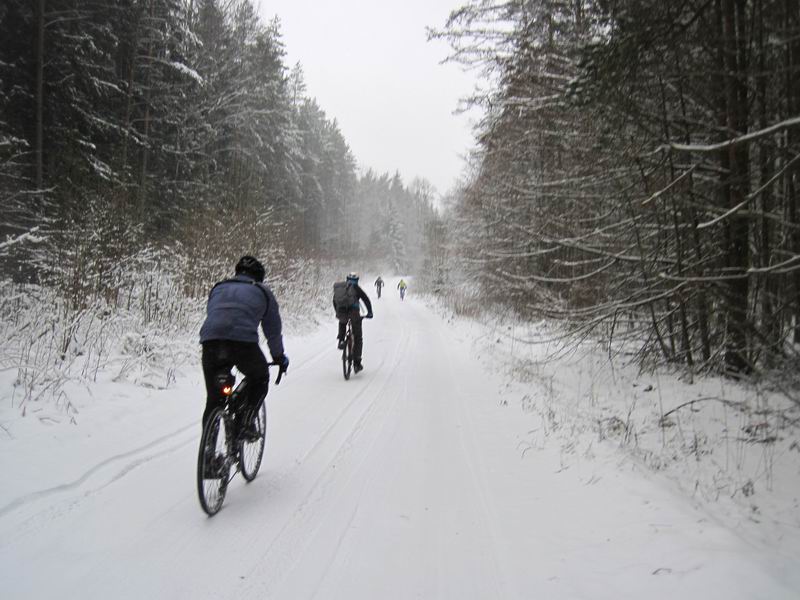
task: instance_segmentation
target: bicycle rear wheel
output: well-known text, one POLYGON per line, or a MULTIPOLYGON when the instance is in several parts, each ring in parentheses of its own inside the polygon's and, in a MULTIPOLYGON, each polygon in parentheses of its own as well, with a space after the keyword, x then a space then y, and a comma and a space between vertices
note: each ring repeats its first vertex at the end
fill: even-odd
POLYGON ((258 435, 257 439, 248 440, 240 439, 238 444, 240 468, 242 474, 245 480, 251 481, 255 478, 261 463, 265 446, 266 438, 266 412, 265 403, 263 400, 259 405, 255 418, 254 424, 258 435))
POLYGON ((343 373, 345 380, 349 380, 352 368, 352 349, 353 343, 352 336, 349 332, 345 340, 345 347, 342 353, 343 373))
POLYGON ((197 467, 197 480, 198 494, 201 507, 210 517, 220 510, 224 500, 229 480, 230 462, 228 454, 230 430, 229 422, 222 408, 215 408, 210 415, 207 423, 203 430, 199 449, 197 467))

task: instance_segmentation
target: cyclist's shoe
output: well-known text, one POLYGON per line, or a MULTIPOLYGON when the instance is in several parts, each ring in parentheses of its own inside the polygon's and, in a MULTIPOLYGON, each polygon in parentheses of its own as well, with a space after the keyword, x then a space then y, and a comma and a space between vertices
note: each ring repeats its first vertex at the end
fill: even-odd
POLYGON ((338 342, 338 348, 339 350, 343 350, 345 347, 345 341, 344 339, 340 339, 338 342))
POLYGON ((363 366, 361 361, 359 359, 358 361, 354 361, 354 372, 357 373, 363 370, 363 366))
POLYGON ((226 462, 226 458, 223 454, 212 455, 206 454, 206 457, 204 461, 204 479, 218 479, 222 478, 225 472, 226 462))

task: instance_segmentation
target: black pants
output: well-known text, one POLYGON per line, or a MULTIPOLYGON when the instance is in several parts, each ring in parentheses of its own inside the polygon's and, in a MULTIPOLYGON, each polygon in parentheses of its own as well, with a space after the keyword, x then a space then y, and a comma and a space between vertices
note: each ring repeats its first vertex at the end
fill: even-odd
POLYGON ((345 336, 347 319, 351 320, 354 340, 353 355, 354 362, 360 362, 362 358, 363 343, 362 328, 362 318, 358 309, 354 309, 346 313, 338 315, 339 323, 339 330, 338 337, 341 341, 345 336))
POLYGON ((214 408, 223 403, 223 397, 218 385, 216 377, 219 373, 228 373, 234 366, 245 376, 247 384, 244 406, 248 408, 255 408, 266 395, 269 381, 267 362, 258 344, 254 343, 223 340, 215 340, 202 343, 202 363, 207 393, 206 406, 203 415, 203 425, 214 408))

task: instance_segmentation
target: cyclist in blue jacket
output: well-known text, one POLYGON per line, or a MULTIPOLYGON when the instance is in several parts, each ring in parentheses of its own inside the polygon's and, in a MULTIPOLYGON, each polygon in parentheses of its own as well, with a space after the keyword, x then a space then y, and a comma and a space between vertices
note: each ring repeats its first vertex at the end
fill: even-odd
MULTIPOLYGON (((235 277, 217 283, 210 292, 207 304, 207 317, 200 330, 200 341, 202 345, 202 364, 207 392, 206 407, 203 416, 204 425, 213 408, 223 402, 215 377, 220 371, 228 371, 235 366, 245 377, 248 382, 246 404, 251 410, 257 407, 266 395, 269 381, 267 361, 259 346, 258 339, 259 324, 265 336, 273 361, 280 365, 280 370, 284 372, 288 369, 289 360, 284 351, 282 336, 282 325, 278 304, 271 290, 263 283, 265 272, 263 265, 252 256, 243 256, 235 266, 235 277)), ((247 423, 244 430, 245 436, 253 424, 247 423)))

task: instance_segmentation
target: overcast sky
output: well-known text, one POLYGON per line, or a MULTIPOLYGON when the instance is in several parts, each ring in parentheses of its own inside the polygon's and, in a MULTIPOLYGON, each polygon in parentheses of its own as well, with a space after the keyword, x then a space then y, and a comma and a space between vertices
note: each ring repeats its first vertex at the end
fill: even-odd
POLYGON ((260 12, 266 24, 276 15, 280 17, 288 68, 299 61, 304 69, 308 95, 316 99, 329 118, 335 118, 361 169, 371 168, 379 173, 399 171, 407 186, 416 177, 426 177, 442 194, 450 188, 462 171, 462 157, 472 145, 469 116, 453 114, 459 98, 468 94, 473 86, 471 75, 463 73, 457 64, 438 64, 448 53, 448 46, 442 41, 427 42, 425 26, 441 27, 452 9, 461 6, 457 0, 260 0, 260 12))

